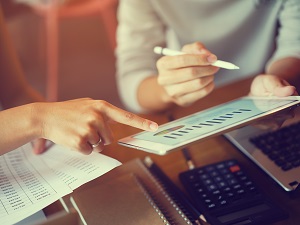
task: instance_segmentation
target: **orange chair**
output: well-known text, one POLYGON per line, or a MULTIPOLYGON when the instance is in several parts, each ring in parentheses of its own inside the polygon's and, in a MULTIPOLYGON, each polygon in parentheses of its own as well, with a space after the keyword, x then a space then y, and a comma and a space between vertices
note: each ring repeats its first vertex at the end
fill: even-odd
POLYGON ((46 96, 49 101, 58 101, 58 53, 59 49, 58 40, 58 32, 59 20, 65 18, 75 18, 88 16, 95 15, 99 15, 103 21, 110 44, 112 49, 114 50, 116 45, 116 41, 115 37, 117 22, 116 15, 116 11, 118 0, 86 0, 76 1, 64 4, 60 4, 58 0, 49 0, 42 4, 37 4, 32 7, 37 14, 44 18, 45 23, 46 41, 46 57, 47 67, 46 92, 46 96))

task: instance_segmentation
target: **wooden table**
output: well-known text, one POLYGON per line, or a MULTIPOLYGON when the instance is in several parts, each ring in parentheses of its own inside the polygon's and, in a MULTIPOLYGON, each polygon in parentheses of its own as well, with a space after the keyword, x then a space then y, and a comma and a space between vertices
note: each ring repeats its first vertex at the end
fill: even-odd
MULTIPOLYGON (((300 197, 296 198, 292 198, 269 178, 222 136, 218 136, 199 142, 195 143, 189 146, 191 156, 196 166, 201 166, 212 163, 232 158, 237 158, 249 174, 259 186, 269 194, 271 198, 277 202, 290 213, 289 219, 275 224, 293 225, 300 224, 300 197)), ((194 105, 185 108, 179 107, 175 108, 168 112, 152 115, 142 115, 145 117, 155 121, 161 124, 168 122, 167 115, 171 113, 176 118, 180 118, 205 109, 231 100, 241 96, 247 95, 250 87, 251 79, 247 79, 216 89, 208 96, 202 99, 194 105)), ((176 151, 164 156, 160 156, 137 150, 118 145, 117 143, 113 143, 104 150, 103 154, 114 158, 124 163, 138 157, 143 158, 149 156, 157 163, 179 188, 183 190, 178 178, 178 173, 188 170, 186 162, 181 151, 176 151)), ((115 134, 115 140, 139 132, 140 130, 120 124, 114 124, 112 128, 115 134)), ((54 203, 45 209, 45 212, 49 214, 62 209, 59 203, 54 203)), ((92 180, 88 185, 93 185, 92 180)))

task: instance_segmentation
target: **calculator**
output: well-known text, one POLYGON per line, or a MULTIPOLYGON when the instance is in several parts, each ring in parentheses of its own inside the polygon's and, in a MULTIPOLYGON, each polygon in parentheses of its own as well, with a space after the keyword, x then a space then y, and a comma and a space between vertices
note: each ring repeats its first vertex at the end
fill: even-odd
POLYGON ((236 225, 269 224, 287 218, 288 214, 277 205, 259 189, 259 187, 251 180, 237 160, 231 159, 190 170, 179 174, 179 178, 191 199, 194 203, 196 207, 203 215, 210 224, 215 225, 236 225))

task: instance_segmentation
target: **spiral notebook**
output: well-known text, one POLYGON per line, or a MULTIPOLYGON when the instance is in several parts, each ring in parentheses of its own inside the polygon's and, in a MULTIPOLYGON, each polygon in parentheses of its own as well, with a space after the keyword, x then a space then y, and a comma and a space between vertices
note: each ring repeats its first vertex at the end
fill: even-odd
POLYGON ((201 214, 192 206, 184 195, 159 168, 154 164, 149 157, 144 160, 136 159, 121 166, 106 174, 105 182, 98 180, 97 183, 84 190, 73 193, 70 200, 76 210, 78 211, 83 223, 91 225, 98 224, 101 220, 101 224, 112 224, 116 225, 120 224, 124 225, 128 224, 132 225, 139 224, 147 225, 158 224, 206 224, 201 219, 201 214))

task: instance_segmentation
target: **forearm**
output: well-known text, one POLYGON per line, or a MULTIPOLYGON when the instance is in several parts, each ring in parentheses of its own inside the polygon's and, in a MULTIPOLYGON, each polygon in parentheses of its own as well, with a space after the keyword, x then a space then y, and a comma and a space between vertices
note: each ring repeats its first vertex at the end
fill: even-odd
POLYGON ((0 112, 0 128, 1 126, 0 135, 1 135, 0 142, 0 155, 4 154, 35 139, 40 137, 42 132, 41 126, 39 122, 39 118, 36 114, 34 108, 36 104, 29 104, 17 107, 6 110, 0 112))
POLYGON ((167 109, 174 105, 174 103, 172 103, 171 99, 164 90, 157 82, 157 76, 151 76, 147 78, 140 84, 140 85, 138 89, 138 101, 141 107, 149 111, 153 112, 166 110, 167 109))
POLYGON ((300 87, 300 59, 298 58, 288 57, 290 58, 284 58, 276 61, 272 63, 265 73, 269 74, 276 75, 287 81, 292 85, 294 85, 298 90, 300 87))

